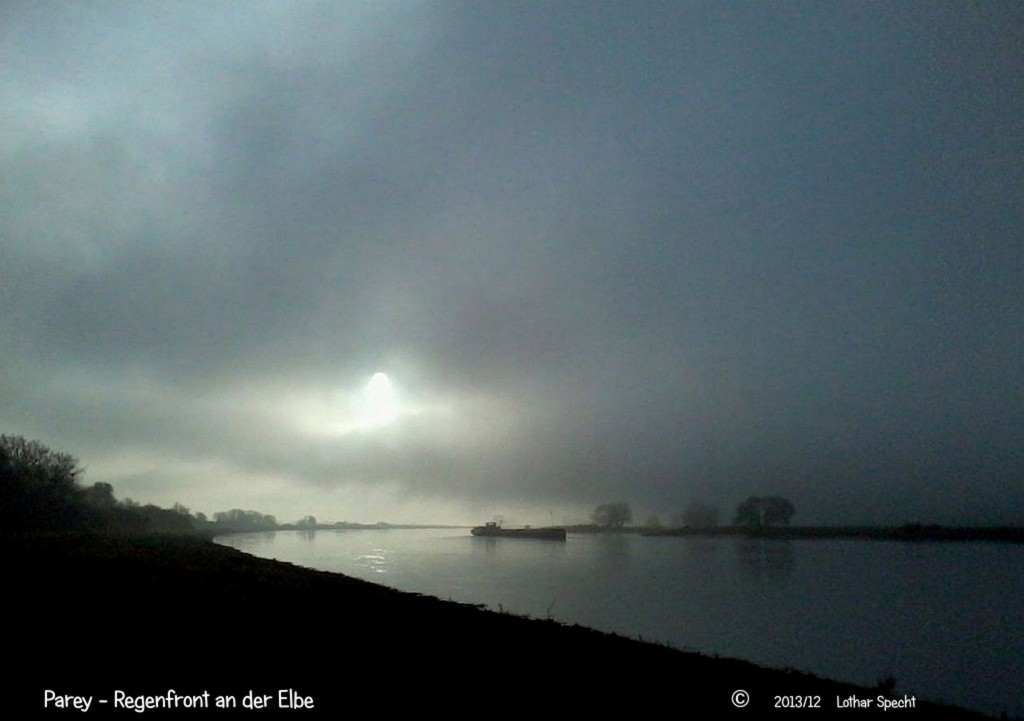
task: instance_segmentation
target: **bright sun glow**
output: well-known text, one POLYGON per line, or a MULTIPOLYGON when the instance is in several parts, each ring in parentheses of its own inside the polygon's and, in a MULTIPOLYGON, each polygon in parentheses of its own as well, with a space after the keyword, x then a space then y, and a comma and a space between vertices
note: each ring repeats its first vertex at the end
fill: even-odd
POLYGON ((345 388, 326 389, 314 394, 297 394, 283 404, 277 401, 277 406, 300 428, 311 435, 337 437, 389 429, 397 430, 403 421, 425 416, 430 416, 438 419, 451 417, 453 412, 451 405, 434 401, 425 403, 410 396, 406 389, 396 385, 385 372, 376 372, 367 381, 345 388))
POLYGON ((392 423, 398 418, 399 414, 398 400, 392 382, 385 373, 377 372, 372 377, 357 402, 357 413, 360 426, 373 428, 392 423))

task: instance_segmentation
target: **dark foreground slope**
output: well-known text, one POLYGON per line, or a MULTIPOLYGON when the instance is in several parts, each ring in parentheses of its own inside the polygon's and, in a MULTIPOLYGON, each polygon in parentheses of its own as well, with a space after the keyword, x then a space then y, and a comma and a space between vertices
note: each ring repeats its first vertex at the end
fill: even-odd
MULTIPOLYGON (((707 718, 733 714, 746 718, 802 712, 775 709, 777 696, 818 697, 821 709, 802 713, 814 718, 862 718, 872 712, 837 709, 837 698, 878 699, 878 691, 637 642, 578 627, 527 619, 384 588, 343 576, 257 558, 192 536, 68 536, 6 538, 5 651, 17 670, 5 680, 5 705, 33 717, 79 717, 76 711, 43 708, 46 691, 93 698, 88 717, 113 713, 129 719, 136 711, 112 707, 117 690, 131 696, 209 693, 211 707, 217 696, 234 696, 238 714, 345 717, 367 702, 382 713, 438 711, 485 712, 480 703, 528 713, 542 707, 548 714, 641 711, 665 707, 707 718), (313 698, 313 709, 280 710, 282 689, 313 698), (249 691, 267 699, 267 708, 260 711, 241 708, 249 691), (730 700, 738 689, 749 693, 749 706, 738 710, 730 700)), ((917 700, 915 709, 889 710, 899 718, 982 718, 917 700)), ((210 707, 174 713, 193 718, 227 715, 210 707)), ((168 711, 148 710, 147 715, 169 716, 168 711)))

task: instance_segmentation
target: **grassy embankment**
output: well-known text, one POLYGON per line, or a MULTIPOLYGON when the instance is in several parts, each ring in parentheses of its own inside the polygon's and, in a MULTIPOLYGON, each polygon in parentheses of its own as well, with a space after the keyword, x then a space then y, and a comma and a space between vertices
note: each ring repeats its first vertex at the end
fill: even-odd
MULTIPOLYGON (((248 690, 274 695, 288 687, 316 698, 315 713, 351 712, 355 698, 373 697, 376 709, 410 712, 439 707, 462 709, 480 697, 528 711, 535 702, 556 713, 635 710, 649 700, 671 697, 673 708, 753 718, 773 711, 774 695, 821 695, 820 719, 836 712, 836 697, 877 698, 878 690, 837 683, 800 673, 760 668, 742 661, 714 658, 548 621, 530 619, 389 589, 340 575, 258 558, 193 535, 67 535, 6 537, 8 632, 19 631, 6 656, 15 662, 4 703, 9 707, 41 712, 44 689, 108 698, 117 688, 133 694, 167 692, 229 694, 241 699, 248 690), (736 689, 751 693, 750 707, 736 710, 729 699, 736 689)), ((918 701, 913 715, 919 718, 984 718, 974 714, 918 701)))

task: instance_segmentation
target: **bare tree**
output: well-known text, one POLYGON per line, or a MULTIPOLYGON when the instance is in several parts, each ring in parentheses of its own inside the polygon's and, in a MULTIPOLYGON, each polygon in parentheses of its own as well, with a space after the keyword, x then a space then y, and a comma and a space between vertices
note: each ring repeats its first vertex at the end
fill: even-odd
POLYGON ((753 496, 738 505, 733 523, 737 525, 743 525, 753 528, 775 525, 788 525, 795 512, 795 508, 789 500, 778 496, 759 497, 753 496))
POLYGON ((35 530, 69 526, 80 519, 84 498, 83 490, 75 483, 82 472, 77 460, 69 454, 52 451, 42 443, 17 436, 0 435, 0 528, 10 531, 35 530))
POLYGON ((594 524, 605 528, 614 529, 619 529, 628 523, 632 521, 632 512, 628 503, 622 502, 610 503, 599 505, 591 515, 592 520, 594 524))

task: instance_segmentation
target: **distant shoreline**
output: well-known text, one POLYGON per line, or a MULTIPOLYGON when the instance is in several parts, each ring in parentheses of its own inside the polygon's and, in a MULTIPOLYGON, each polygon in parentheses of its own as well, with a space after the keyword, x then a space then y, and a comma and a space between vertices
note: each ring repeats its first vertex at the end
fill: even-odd
MULTIPOLYGON (((929 524, 907 524, 900 526, 773 526, 757 528, 742 526, 719 526, 707 528, 656 528, 629 526, 617 529, 610 529, 588 524, 558 526, 572 534, 633 534, 648 537, 732 537, 768 540, 807 540, 852 539, 883 541, 929 542, 983 542, 1024 543, 1024 527, 960 527, 929 524)), ((238 528, 216 529, 213 525, 196 533, 207 538, 242 533, 268 533, 280 531, 388 530, 445 529, 457 530, 472 528, 467 525, 435 524, 387 524, 334 523, 311 526, 299 526, 295 524, 282 524, 274 528, 238 528)))
POLYGON ((787 526, 755 528, 728 526, 700 529, 638 529, 643 536, 705 537, 743 537, 759 539, 778 540, 861 539, 865 540, 922 542, 926 541, 967 542, 977 541, 1015 543, 1024 542, 1024 527, 951 527, 935 525, 909 524, 895 527, 859 526, 841 527, 817 526, 787 526))

